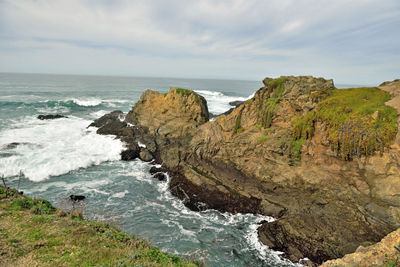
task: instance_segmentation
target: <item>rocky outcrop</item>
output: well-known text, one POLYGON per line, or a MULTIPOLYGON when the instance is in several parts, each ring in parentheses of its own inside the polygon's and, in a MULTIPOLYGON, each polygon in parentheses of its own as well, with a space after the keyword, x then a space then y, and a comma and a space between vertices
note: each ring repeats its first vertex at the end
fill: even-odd
POLYGON ((143 93, 140 99, 126 117, 126 121, 135 125, 139 125, 148 129, 149 133, 159 138, 166 138, 171 139, 191 137, 194 133, 196 128, 209 120, 209 115, 206 100, 201 96, 189 90, 180 88, 171 88, 168 94, 164 94, 149 90, 143 93))
POLYGON ((378 152, 345 160, 339 157, 329 138, 329 126, 323 121, 315 120, 311 121, 312 135, 305 131, 307 139, 297 140, 293 133, 293 121, 317 109, 318 105, 335 89, 333 81, 307 76, 284 76, 277 79, 265 78, 263 87, 256 92, 253 98, 243 103, 229 113, 218 116, 215 120, 210 122, 205 100, 194 92, 173 88, 166 95, 147 90, 125 120, 106 132, 114 132, 127 143, 141 142, 157 161, 169 172, 172 179, 170 183, 171 192, 184 201, 187 206, 194 210, 213 208, 221 211, 258 213, 275 217, 274 223, 264 223, 259 229, 259 235, 262 242, 274 249, 283 251, 288 258, 294 261, 307 257, 315 264, 353 252, 360 245, 367 246, 379 241, 382 237, 400 226, 400 198, 398 194, 400 187, 400 149, 394 146, 384 147, 378 152))
POLYGON ((373 245, 365 247, 361 246, 357 248, 355 252, 347 255, 340 259, 327 261, 320 266, 324 267, 345 266, 351 267, 364 266, 378 267, 385 266, 399 266, 400 262, 400 249, 399 245, 400 239, 400 228, 384 237, 380 242, 373 245))

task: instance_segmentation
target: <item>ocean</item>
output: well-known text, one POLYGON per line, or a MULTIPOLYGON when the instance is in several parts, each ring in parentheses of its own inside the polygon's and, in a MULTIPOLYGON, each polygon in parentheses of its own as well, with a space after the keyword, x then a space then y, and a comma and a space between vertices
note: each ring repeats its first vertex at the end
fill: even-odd
POLYGON ((168 189, 168 181, 160 182, 149 174, 150 164, 136 160, 129 162, 120 161, 120 152, 125 145, 112 136, 103 136, 95 134, 95 129, 86 127, 95 119, 114 110, 128 112, 146 89, 168 92, 169 87, 181 87, 194 90, 206 98, 211 113, 220 114, 231 108, 228 102, 236 100, 246 100, 262 85, 261 81, 209 80, 197 79, 153 78, 30 74, 10 74, 0 73, 0 175, 4 174, 8 186, 18 188, 27 196, 49 200, 53 205, 65 208, 65 199, 72 194, 81 194, 87 196, 83 209, 87 218, 112 222, 116 224, 126 232, 148 240, 162 250, 185 257, 204 260, 208 266, 294 266, 296 265, 280 257, 280 253, 271 250, 259 242, 257 235, 258 222, 272 218, 256 215, 223 213, 213 210, 194 212, 186 208, 180 200, 172 196, 168 189), (53 120, 40 120, 36 117, 42 114, 61 114, 67 117, 53 120), (25 175, 20 180, 20 171, 25 175))

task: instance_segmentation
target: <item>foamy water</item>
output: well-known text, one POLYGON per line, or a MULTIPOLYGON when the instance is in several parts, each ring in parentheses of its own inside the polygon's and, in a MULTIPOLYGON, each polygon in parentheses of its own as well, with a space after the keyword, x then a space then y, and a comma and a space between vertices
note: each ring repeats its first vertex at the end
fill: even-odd
POLYGON ((120 153, 124 146, 120 141, 111 136, 107 136, 97 135, 94 127, 86 128, 91 121, 85 120, 80 118, 72 117, 53 120, 46 120, 42 121, 34 117, 29 117, 10 126, 10 128, 0 132, 0 145, 10 156, 0 158, 0 170, 6 176, 13 176, 17 175, 22 171, 29 180, 36 181, 41 181, 50 177, 65 174, 73 170, 99 164, 105 161, 115 161, 120 159, 120 153), (20 143, 14 148, 5 148, 11 143, 20 143))

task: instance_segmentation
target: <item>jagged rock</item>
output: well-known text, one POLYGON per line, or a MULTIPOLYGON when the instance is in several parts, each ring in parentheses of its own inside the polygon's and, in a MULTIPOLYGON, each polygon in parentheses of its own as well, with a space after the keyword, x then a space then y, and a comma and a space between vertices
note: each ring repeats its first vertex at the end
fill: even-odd
POLYGON ((49 115, 39 115, 37 118, 41 120, 48 120, 55 119, 64 118, 68 118, 68 117, 63 115, 57 114, 51 114, 49 115))

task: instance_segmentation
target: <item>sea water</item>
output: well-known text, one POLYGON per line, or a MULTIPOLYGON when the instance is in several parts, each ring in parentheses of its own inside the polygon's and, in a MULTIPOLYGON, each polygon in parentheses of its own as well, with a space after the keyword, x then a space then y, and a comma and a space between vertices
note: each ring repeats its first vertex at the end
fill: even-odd
POLYGON ((148 240, 162 250, 185 257, 203 260, 210 266, 295 266, 290 262, 281 258, 279 252, 272 251, 259 242, 257 235, 258 223, 272 218, 256 215, 223 213, 213 210, 194 212, 186 208, 180 200, 172 196, 168 189, 169 176, 167 182, 160 182, 149 174, 150 164, 136 160, 129 162, 120 161, 120 152, 125 145, 112 136, 97 135, 94 128, 86 128, 95 119, 114 110, 128 112, 146 89, 168 92, 169 87, 181 87, 194 90, 206 98, 210 113, 220 114, 231 108, 229 101, 248 99, 263 83, 254 81, 206 80, 186 79, 115 77, 25 74, 0 74, 0 174, 5 174, 8 187, 19 187, 27 196, 47 199, 56 206, 65 205, 65 199, 71 194, 78 194, 87 196, 84 209, 87 217, 91 219, 109 221, 115 223, 126 232, 148 240), (63 114, 66 118, 51 120, 37 120, 39 114, 63 114), (20 171, 25 175, 19 182, 20 171))

